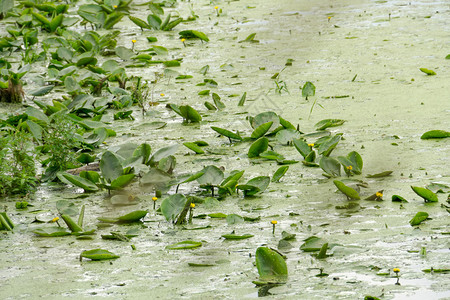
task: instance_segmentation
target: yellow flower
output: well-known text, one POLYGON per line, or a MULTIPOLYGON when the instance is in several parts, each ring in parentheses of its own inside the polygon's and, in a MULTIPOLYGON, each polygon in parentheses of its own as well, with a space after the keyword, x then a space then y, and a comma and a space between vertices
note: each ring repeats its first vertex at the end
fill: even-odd
POLYGON ((383 195, 381 192, 376 192, 376 197, 380 198, 384 196, 383 195))
POLYGON ((278 223, 277 222, 276 220, 272 220, 271 223, 272 224, 274 225, 278 223))
POLYGON ((220 6, 216 6, 213 8, 217 10, 219 7, 220 6))
POLYGON ((190 208, 195 208, 195 204, 193 203, 191 203, 190 206, 190 208))
POLYGON ((56 217, 52 219, 51 222, 53 223, 58 221, 59 219, 59 217, 56 217))
POLYGON ((160 96, 163 97, 166 95, 164 93, 160 93, 160 96))
POLYGON ((119 7, 116 5, 114 5, 113 8, 115 8, 115 9, 119 7))
POLYGON ((331 18, 331 16, 328 16, 328 22, 331 18))
POLYGON ((400 269, 399 268, 395 268, 394 267, 393 272, 398 273, 400 272, 400 269))
POLYGON ((186 40, 185 38, 182 38, 181 41, 182 42, 184 43, 186 40))
POLYGON ((156 197, 152 197, 153 202, 154 201, 157 201, 159 199, 156 197))
POLYGON ((132 43, 136 43, 138 41, 134 39, 133 38, 132 43))
POLYGON ((352 170, 354 168, 350 165, 346 167, 348 171, 349 170, 352 170))
POLYGON ((314 147, 314 143, 311 143, 307 145, 310 147, 314 147))

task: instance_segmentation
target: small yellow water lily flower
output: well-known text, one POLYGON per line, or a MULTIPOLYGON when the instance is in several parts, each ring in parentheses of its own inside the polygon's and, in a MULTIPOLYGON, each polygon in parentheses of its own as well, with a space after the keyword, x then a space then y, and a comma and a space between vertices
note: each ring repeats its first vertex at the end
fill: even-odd
POLYGON ((157 201, 159 199, 156 197, 152 197, 153 202, 154 201, 157 201))
POLYGON ((400 272, 400 269, 399 268, 395 268, 394 267, 393 272, 398 273, 400 272))
POLYGON ((331 16, 328 16, 328 23, 331 19, 331 16))
POLYGON ((186 40, 185 38, 182 38, 181 41, 186 48, 186 42, 185 44, 186 40))
POLYGON ((216 11, 219 7, 220 6, 215 6, 214 8, 216 11))
POLYGON ((346 167, 348 171, 349 169, 350 171, 354 168, 350 165, 346 167))
POLYGON ((308 146, 310 147, 314 147, 315 144, 313 143, 309 143, 308 146))
POLYGON ((191 203, 190 206, 190 208, 195 208, 195 204, 193 203, 191 203))
POLYGON ((156 207, 156 201, 159 199, 156 197, 152 197, 153 203, 153 208, 155 211, 156 207))
POLYGON ((55 223, 55 221, 60 228, 61 226, 58 221, 59 221, 60 218, 58 217, 53 218, 50 222, 53 223, 55 223))
POLYGON ((275 229, 277 223, 279 223, 275 220, 272 220, 271 223, 273 226, 272 234, 275 234, 275 229))
POLYGON ((380 198, 383 197, 383 193, 379 192, 376 192, 375 196, 376 194, 376 197, 380 198))
POLYGON ((138 41, 134 39, 133 38, 132 43, 136 43, 138 41))
POLYGON ((166 95, 164 93, 160 93, 160 96, 163 97, 166 95))
POLYGON ((114 5, 113 8, 117 9, 119 7, 116 5, 114 5))

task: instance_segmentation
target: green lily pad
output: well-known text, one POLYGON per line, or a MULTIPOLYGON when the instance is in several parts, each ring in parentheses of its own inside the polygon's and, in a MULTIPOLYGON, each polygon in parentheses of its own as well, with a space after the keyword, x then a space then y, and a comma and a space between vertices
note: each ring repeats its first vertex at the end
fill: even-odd
POLYGON ((93 261, 106 260, 119 258, 120 256, 114 254, 106 250, 102 249, 95 249, 91 250, 83 251, 80 256, 82 258, 87 258, 93 260, 93 261))
POLYGON ((165 248, 169 250, 175 250, 192 249, 197 248, 202 246, 202 244, 203 243, 194 241, 186 240, 188 241, 184 241, 167 246, 165 248))
POLYGON ((337 180, 334 180, 333 182, 339 190, 349 198, 351 199, 360 200, 360 197, 358 192, 352 188, 347 186, 342 182, 337 180))
POLYGON ((421 71, 427 75, 436 75, 436 73, 432 70, 425 68, 420 68, 420 72, 421 71))
POLYGON ((147 215, 148 211, 142 210, 136 210, 138 211, 134 211, 122 216, 118 217, 117 220, 122 223, 127 223, 136 222, 143 218, 147 215))
POLYGON ((421 139, 437 139, 450 137, 450 132, 442 130, 432 130, 424 133, 421 137, 421 139))
POLYGON ((304 240, 304 243, 300 246, 300 250, 307 252, 311 252, 320 251, 323 245, 327 242, 321 238, 320 238, 316 236, 311 236, 304 240))
POLYGON ((392 195, 392 202, 397 202, 408 203, 408 202, 404 197, 397 195, 392 195))
POLYGON ((365 177, 368 178, 380 178, 389 176, 394 172, 392 171, 386 171, 382 172, 374 174, 369 174, 365 177))
POLYGON ((261 137, 253 143, 250 147, 248 151, 248 157, 250 158, 254 158, 259 157, 260 154, 267 150, 269 141, 268 140, 266 137, 261 137))
POLYGON ((288 273, 287 265, 285 260, 283 256, 278 252, 274 250, 267 247, 259 247, 256 251, 256 265, 260 277, 259 280, 260 282, 273 283, 284 283, 287 281, 288 273))
POLYGON ((35 233, 35 234, 43 237, 55 237, 71 235, 71 232, 67 231, 65 228, 59 227, 41 227, 43 228, 38 228, 32 231, 35 233))
POLYGON ((247 239, 252 237, 255 235, 249 234, 239 235, 232 233, 233 234, 228 234, 222 235, 223 238, 232 240, 236 240, 247 239))
POLYGON ((345 120, 337 119, 324 119, 315 124, 316 130, 324 130, 329 127, 334 127, 339 126, 345 123, 345 120))
POLYGON ((429 214, 425 212, 418 212, 414 217, 414 218, 409 221, 411 222, 409 222, 411 226, 416 226, 420 224, 428 218, 429 214))
POLYGON ((425 200, 425 202, 438 202, 438 198, 436 194, 429 190, 425 188, 413 186, 411 186, 414 192, 425 200))

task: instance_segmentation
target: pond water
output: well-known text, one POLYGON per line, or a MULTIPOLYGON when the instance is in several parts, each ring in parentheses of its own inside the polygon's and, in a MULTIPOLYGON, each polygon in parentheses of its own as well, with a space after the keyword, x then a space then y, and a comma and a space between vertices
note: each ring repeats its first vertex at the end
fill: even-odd
MULTIPOLYGON (((106 140, 103 150, 126 143, 149 143, 153 150, 178 142, 176 174, 198 171, 210 164, 223 167, 226 173, 235 170, 245 170, 244 181, 262 175, 271 176, 280 166, 274 161, 247 158, 249 143, 231 143, 209 128, 216 126, 249 136, 252 130, 246 117, 267 111, 274 111, 306 133, 315 132, 314 124, 323 119, 346 119, 342 126, 329 128, 332 134, 343 133, 343 139, 332 153, 334 157, 357 150, 364 160, 363 174, 355 177, 368 183, 368 187, 360 190, 362 200, 382 189, 384 202, 360 200, 354 209, 336 209, 349 203, 343 194, 337 192, 333 180, 325 178, 321 169, 292 164, 284 177, 257 197, 248 199, 236 194, 216 203, 196 205, 195 215, 221 213, 261 218, 256 221, 230 225, 223 219, 195 218, 188 228, 210 226, 200 230, 186 230, 173 226, 152 209, 152 192, 133 182, 122 193, 140 198, 133 206, 114 206, 106 191, 86 195, 76 187, 43 183, 29 201, 35 206, 21 212, 14 208, 16 198, 6 198, 1 202, 17 226, 14 233, 1 233, 0 294, 3 299, 35 298, 65 296, 79 299, 93 296, 109 298, 196 299, 224 298, 241 299, 260 297, 290 299, 362 299, 367 295, 388 299, 450 299, 450 279, 448 274, 426 273, 422 269, 450 269, 449 214, 446 208, 449 188, 438 194, 439 203, 425 203, 409 186, 426 186, 434 182, 450 185, 450 139, 421 140, 420 136, 430 129, 450 129, 450 61, 444 58, 450 53, 450 7, 447 1, 388 1, 348 0, 338 1, 284 0, 278 1, 251 0, 247 1, 206 1, 180 2, 175 9, 184 17, 190 16, 190 7, 199 17, 195 22, 178 25, 173 32, 141 31, 125 17, 115 28, 121 31, 119 44, 130 47, 132 39, 136 39, 136 51, 148 48, 147 36, 157 36, 159 45, 169 48, 169 58, 183 58, 181 66, 173 69, 180 74, 194 75, 192 79, 176 80, 167 73, 155 86, 154 101, 159 103, 142 116, 136 107, 133 120, 114 121, 112 111, 102 121, 110 121, 118 136, 106 140), (36 236, 31 232, 40 225, 31 222, 36 219, 50 220, 57 215, 55 202, 63 199, 72 201, 78 207, 86 203, 85 223, 96 228, 100 216, 118 216, 137 209, 150 210, 142 224, 99 226, 93 239, 85 240, 68 237, 46 238, 36 236), (288 283, 263 291, 251 282, 259 277, 253 258, 259 246, 278 247, 282 231, 296 234, 290 248, 283 248, 289 272, 288 283), (304 239, 314 235, 339 245, 330 250, 331 257, 321 260, 299 249, 304 239), (220 111, 207 111, 202 103, 211 99, 197 94, 207 87, 197 86, 205 78, 215 79, 218 88, 207 88, 221 96, 226 108, 220 111), (165 107, 166 103, 189 104, 202 113, 203 122, 186 126, 179 117, 165 107), (81 251, 96 248, 106 249, 122 257, 116 260, 100 262, 79 261, 81 251), (129 242, 102 240, 100 235, 115 231, 125 232, 132 228, 138 229, 138 235, 129 242), (178 30, 193 29, 206 33, 211 42, 188 40, 185 47, 178 37, 178 30), (202 241, 202 247, 192 250, 166 251, 165 246, 185 240, 202 241), (180 144, 199 140, 209 142, 207 154, 196 155, 180 144), (299 89, 308 80, 316 85, 316 95, 305 101, 299 89), (419 210, 427 212, 431 219, 414 228, 408 223, 419 210), (244 240, 225 240, 220 236, 234 231, 238 234, 251 233, 254 237, 244 240), (287 89, 277 93, 273 76, 276 71, 287 89), (376 174, 388 170, 394 171, 390 177, 365 179, 366 174, 376 174), (410 202, 402 204, 390 201, 393 194, 404 196, 410 202), (433 69, 438 75, 426 76, 419 68, 433 69), (237 105, 244 91, 248 98, 243 108, 237 105), (156 130, 150 122, 167 122, 165 127, 156 130), (259 42, 240 42, 253 33, 259 42), (211 67, 205 77, 198 72, 205 64, 211 67), (392 268, 400 268, 399 286, 392 268), (204 263, 212 266, 193 267, 188 263, 204 263), (330 276, 316 277, 321 269, 330 276), (274 235, 271 220, 278 220, 274 235), (223 10, 218 17, 214 5, 223 10), (287 59, 292 59, 292 66, 285 66, 287 59)), ((127 73, 153 80, 156 72, 163 72, 163 66, 127 69, 127 73)), ((273 148, 288 159, 303 160, 293 146, 284 146, 274 140, 273 148)), ((200 192, 197 183, 181 185, 179 192, 187 195, 200 192)), ((145 19, 149 11, 133 5, 132 15, 145 19)), ((5 106, 0 109, 2 114, 23 108, 5 106)), ((37 88, 30 78, 26 91, 37 88)))

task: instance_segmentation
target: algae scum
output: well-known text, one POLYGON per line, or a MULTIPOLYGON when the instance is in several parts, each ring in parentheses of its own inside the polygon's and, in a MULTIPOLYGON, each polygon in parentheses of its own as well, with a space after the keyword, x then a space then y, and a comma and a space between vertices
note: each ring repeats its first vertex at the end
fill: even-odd
POLYGON ((447 2, 357 1, 247 1, 100 1, 52 2, 3 0, 0 45, 1 94, 0 117, 2 201, 1 222, 0 294, 2 299, 50 297, 171 298, 202 298, 383 299, 450 299, 449 203, 450 127, 449 53, 450 9, 447 2))

